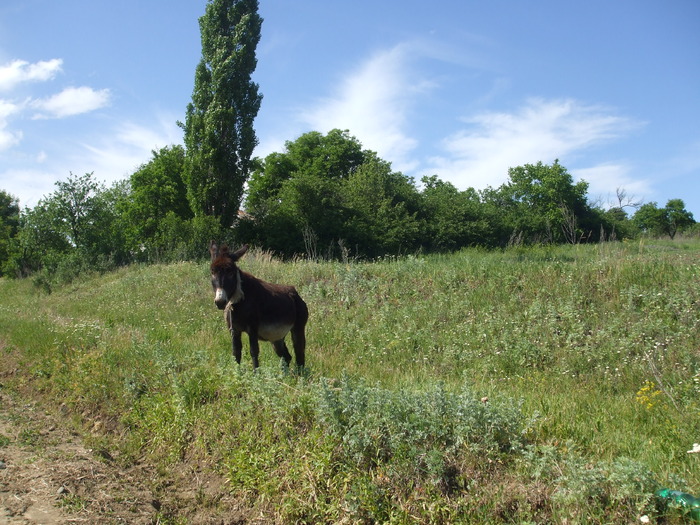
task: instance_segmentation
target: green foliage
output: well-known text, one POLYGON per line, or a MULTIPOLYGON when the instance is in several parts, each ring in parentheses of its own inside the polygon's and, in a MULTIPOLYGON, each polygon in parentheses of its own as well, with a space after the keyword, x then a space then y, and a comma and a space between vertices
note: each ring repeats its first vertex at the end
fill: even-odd
POLYGON ((420 205, 418 193, 411 179, 392 171, 389 163, 378 158, 374 152, 363 150, 360 143, 346 131, 334 129, 324 136, 316 131, 304 134, 295 141, 286 143, 285 152, 270 154, 258 167, 251 178, 246 206, 253 219, 243 228, 244 235, 266 247, 287 255, 304 252, 313 257, 334 252, 338 242, 341 250, 352 251, 354 255, 373 256, 415 249, 419 246, 423 225, 417 216, 420 205))
POLYGON ((459 191, 453 184, 441 180, 436 176, 422 178, 424 186, 422 193, 423 216, 426 226, 425 242, 430 251, 450 251, 469 246, 493 246, 498 244, 497 238, 498 216, 492 213, 488 206, 484 205, 476 191, 471 188, 465 191, 459 191))
POLYGON ((691 228, 695 223, 692 213, 688 212, 682 199, 670 199, 664 208, 659 209, 656 202, 651 202, 643 205, 637 210, 632 219, 635 224, 642 232, 656 236, 663 235, 667 235, 673 240, 677 232, 686 230, 691 228))
POLYGON ((40 280, 45 283, 56 277, 63 282, 68 281, 87 269, 104 271, 127 261, 128 255, 125 245, 125 230, 121 215, 117 212, 118 204, 124 199, 127 189, 121 182, 108 189, 94 179, 92 173, 79 177, 70 175, 67 180, 56 182, 56 191, 40 200, 33 209, 27 209, 20 215, 20 228, 12 243, 11 255, 5 266, 6 270, 17 276, 26 276, 42 270, 45 274, 40 280))
POLYGON ((13 243, 18 231, 20 222, 19 203, 18 199, 4 191, 0 190, 0 276, 6 273, 13 273, 7 264, 10 259, 13 248, 13 243))
POLYGON ((161 221, 152 244, 147 253, 149 260, 163 262, 200 260, 209 254, 202 248, 208 246, 212 239, 219 239, 223 242, 232 242, 231 233, 223 229, 217 217, 211 216, 196 216, 190 219, 184 219, 170 211, 161 221))
POLYGON ((633 220, 636 226, 643 232, 655 235, 659 235, 663 234, 666 220, 664 211, 658 208, 657 203, 651 202, 643 205, 637 210, 633 217, 633 220))
POLYGON ((522 236, 530 242, 558 243, 567 242, 575 244, 587 233, 581 226, 589 219, 590 211, 586 198, 588 185, 584 180, 574 184, 572 177, 564 167, 559 164, 557 159, 550 167, 539 162, 535 165, 528 164, 509 169, 509 182, 503 185, 491 196, 502 208, 508 229, 522 236))
POLYGON ((316 132, 306 133, 293 142, 287 142, 285 152, 271 154, 259 163, 250 180, 246 209, 250 214, 240 225, 241 238, 288 256, 304 252, 312 258, 337 254, 336 243, 340 244, 340 256, 374 257, 415 251, 421 249, 433 252, 449 251, 469 246, 497 247, 511 244, 568 243, 628 238, 635 232, 624 213, 607 212, 591 207, 586 199, 588 185, 584 180, 574 183, 571 175, 557 162, 550 166, 540 163, 511 168, 508 182, 499 188, 478 192, 472 188, 462 191, 435 176, 422 178, 422 192, 417 189, 413 180, 397 172, 392 172, 390 164, 370 151, 362 150, 360 143, 346 131, 333 130, 325 136, 316 132))
POLYGON ((0 222, 10 229, 10 234, 14 235, 19 225, 19 202, 17 198, 3 190, 0 190, 0 222))
POLYGON ((63 236, 68 244, 80 250, 86 250, 92 248, 99 240, 105 207, 98 196, 104 191, 104 187, 94 179, 93 174, 89 173, 82 176, 75 176, 71 173, 67 181, 56 181, 57 190, 45 200, 48 212, 52 215, 52 222, 59 234, 63 236))
POLYGON ((260 38, 262 19, 258 14, 258 0, 208 0, 205 13, 200 19, 202 58, 196 69, 192 102, 187 106, 186 120, 183 126, 187 151, 186 177, 188 199, 195 215, 212 215, 218 217, 225 228, 232 225, 236 217, 246 181, 251 168, 251 155, 257 143, 253 122, 259 110, 262 98, 257 84, 250 80, 257 64, 255 51, 260 38))
POLYGON ((670 199, 665 206, 666 216, 666 232, 672 240, 678 231, 683 231, 693 225, 695 221, 692 214, 686 210, 683 200, 679 199, 670 199))
POLYGON ((153 246, 156 238, 162 228, 162 224, 166 216, 171 213, 180 218, 186 220, 192 217, 192 212, 187 203, 186 189, 183 179, 185 164, 185 152, 183 147, 178 145, 164 148, 152 152, 153 158, 132 174, 129 181, 130 191, 128 198, 124 200, 120 211, 127 225, 128 241, 131 250, 142 250, 147 251, 158 247, 153 246))
POLYGON ((350 246, 357 246, 357 252, 374 257, 391 254, 413 251, 419 247, 422 234, 422 223, 418 217, 419 197, 412 180, 396 172, 392 172, 390 164, 377 158, 371 156, 342 183, 340 191, 344 205, 350 212, 344 228, 347 242, 350 246))

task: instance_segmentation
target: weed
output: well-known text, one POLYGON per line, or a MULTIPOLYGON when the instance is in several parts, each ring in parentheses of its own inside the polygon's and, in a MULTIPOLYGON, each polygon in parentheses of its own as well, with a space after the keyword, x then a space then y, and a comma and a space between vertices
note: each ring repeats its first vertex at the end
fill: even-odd
POLYGON ((67 493, 67 494, 61 497, 58 502, 58 506, 63 509, 71 513, 77 513, 84 510, 88 507, 89 503, 86 499, 76 494, 67 493))

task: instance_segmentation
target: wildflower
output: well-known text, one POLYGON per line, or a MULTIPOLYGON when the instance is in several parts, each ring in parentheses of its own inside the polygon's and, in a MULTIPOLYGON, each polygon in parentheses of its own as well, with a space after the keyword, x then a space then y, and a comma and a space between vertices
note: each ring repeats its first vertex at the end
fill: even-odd
POLYGON ((650 518, 646 515, 642 515, 639 520, 640 520, 641 523, 645 524, 650 523, 650 518))
POLYGON ((700 453, 700 443, 694 443, 692 449, 687 451, 687 453, 691 454, 696 453, 700 453))
POLYGON ((650 381, 646 381, 645 383, 636 394, 636 401, 640 404, 648 409, 651 409, 657 404, 656 399, 661 393, 661 391, 655 388, 655 384, 650 381))

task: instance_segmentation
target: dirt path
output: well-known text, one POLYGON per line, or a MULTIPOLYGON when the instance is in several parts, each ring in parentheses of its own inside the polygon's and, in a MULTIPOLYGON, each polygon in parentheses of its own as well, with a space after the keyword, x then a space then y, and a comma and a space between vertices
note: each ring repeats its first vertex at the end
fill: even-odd
POLYGON ((147 472, 135 468, 125 471, 108 461, 100 460, 94 452, 85 448, 79 436, 72 434, 67 425, 46 412, 32 402, 20 400, 6 392, 0 387, 0 524, 127 523, 155 523, 158 503, 154 499, 143 477, 147 472))

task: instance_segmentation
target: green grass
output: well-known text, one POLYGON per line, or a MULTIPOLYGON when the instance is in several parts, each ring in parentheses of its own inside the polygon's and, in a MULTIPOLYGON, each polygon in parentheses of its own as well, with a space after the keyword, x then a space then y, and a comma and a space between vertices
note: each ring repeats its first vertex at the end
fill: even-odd
POLYGON ((700 456, 686 453, 700 435, 700 244, 696 242, 648 242, 559 247, 515 248, 500 253, 469 249, 453 255, 416 256, 365 263, 280 262, 263 253, 248 254, 239 264, 262 279, 295 285, 310 306, 306 374, 286 374, 268 344, 261 350, 261 371, 253 375, 247 354, 239 368, 233 360, 223 317, 213 305, 206 264, 185 263, 162 266, 136 266, 54 288, 50 296, 26 281, 0 281, 0 351, 22 371, 22 378, 52 402, 62 401, 77 414, 109 421, 108 447, 119 449, 122 462, 144 454, 161 465, 197 460, 226 477, 229 490, 249 506, 283 521, 478 522, 633 522, 643 514, 658 516, 651 493, 662 485, 700 494, 700 456))

